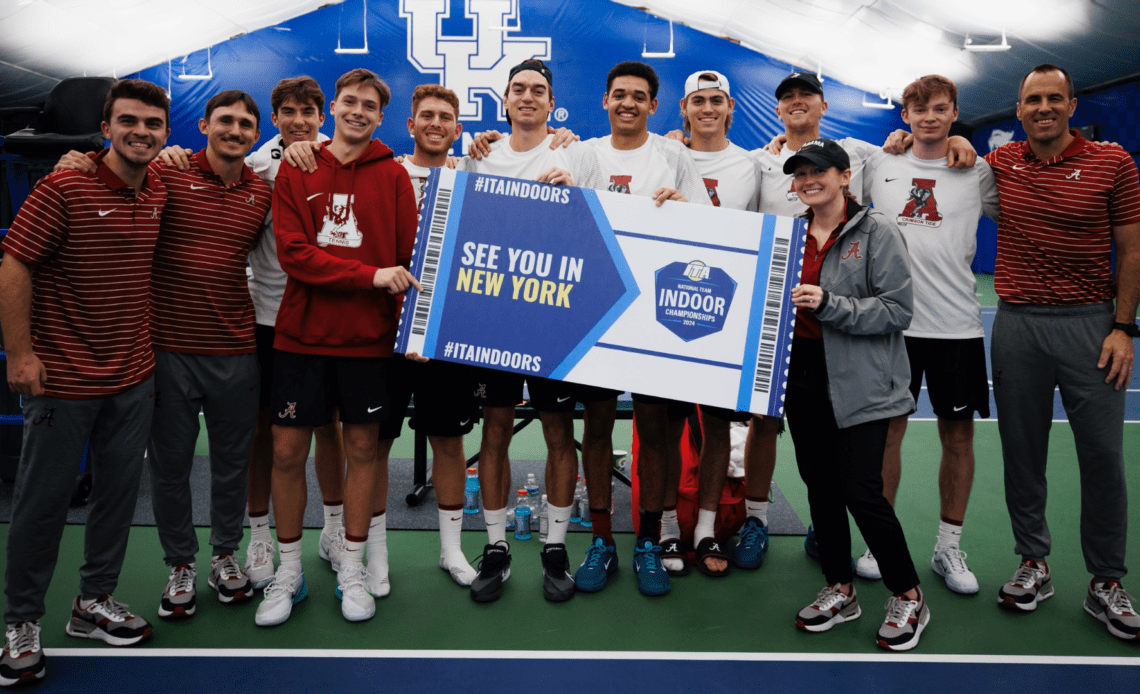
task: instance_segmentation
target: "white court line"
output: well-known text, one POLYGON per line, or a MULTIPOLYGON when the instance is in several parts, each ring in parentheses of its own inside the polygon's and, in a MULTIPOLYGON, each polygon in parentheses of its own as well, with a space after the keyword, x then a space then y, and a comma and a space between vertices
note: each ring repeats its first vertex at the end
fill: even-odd
POLYGON ((173 649, 151 648, 140 650, 126 650, 119 648, 44 648, 45 654, 55 657, 237 657, 256 658, 277 657, 300 658, 359 658, 380 659, 403 658, 465 659, 646 660, 773 662, 780 661, 805 662, 915 662, 940 663, 1066 665, 1140 666, 1140 658, 1071 656, 920 654, 816 654, 794 653, 736 653, 570 651, 426 650, 390 650, 274 649, 173 649))

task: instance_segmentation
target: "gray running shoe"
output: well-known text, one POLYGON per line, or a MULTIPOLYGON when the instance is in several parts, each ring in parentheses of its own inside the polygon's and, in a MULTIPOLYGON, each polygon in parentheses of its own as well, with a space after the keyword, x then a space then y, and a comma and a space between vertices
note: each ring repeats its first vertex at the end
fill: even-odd
POLYGON ((254 591, 251 580, 242 570, 237 560, 233 554, 223 554, 212 559, 208 585, 217 591, 218 600, 222 603, 241 602, 252 598, 254 591))
POLYGON ((30 682, 44 677, 46 673, 46 660, 40 642, 40 624, 34 621, 14 624, 7 627, 2 657, 0 657, 0 686, 8 687, 21 682, 30 682))
POLYGON ((816 633, 829 630, 836 624, 855 620, 861 616, 861 611, 854 586, 849 597, 842 593, 838 585, 832 586, 826 586, 819 593, 815 601, 800 611, 796 618, 796 625, 800 630, 816 633))
POLYGON ((165 619, 185 619, 193 616, 196 611, 196 567, 192 564, 180 564, 172 568, 158 608, 158 615, 165 619))
POLYGON ((1107 581, 1098 588, 1094 583, 1090 583, 1084 606, 1086 612, 1106 625, 1109 633, 1118 638, 1126 640, 1134 640, 1140 632, 1140 617, 1133 608, 1130 596, 1117 581, 1107 581))
POLYGON ((136 644, 152 636, 152 627, 145 619, 129 612, 128 605, 118 602, 109 594, 105 594, 85 608, 81 608, 81 596, 77 596, 73 604, 72 616, 65 628, 67 634, 74 637, 88 639, 98 639, 114 646, 127 646, 136 644))
POLYGON ((1052 597, 1054 590, 1051 584, 1050 571, 1047 563, 1024 560, 1019 566, 1012 578, 999 590, 998 605, 1004 608, 1025 611, 1035 611, 1039 602, 1052 597))
POLYGON ((930 612, 920 590, 918 600, 905 600, 897 596, 890 597, 886 604, 887 615, 877 634, 877 643, 880 647, 893 651, 907 651, 917 646, 922 632, 930 621, 930 612))

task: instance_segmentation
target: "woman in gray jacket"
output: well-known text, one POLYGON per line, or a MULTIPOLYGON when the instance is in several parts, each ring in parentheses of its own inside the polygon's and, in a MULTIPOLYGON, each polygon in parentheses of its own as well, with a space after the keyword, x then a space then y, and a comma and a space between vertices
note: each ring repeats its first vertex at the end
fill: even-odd
POLYGON ((862 615, 852 582, 851 539, 847 515, 849 510, 874 556, 878 558, 884 582, 894 595, 887 602, 887 616, 877 635, 877 645, 893 651, 914 648, 930 617, 901 527, 882 491, 881 465, 889 418, 914 411, 914 401, 909 391, 910 371, 902 331, 910 324, 913 303, 909 260, 902 235, 891 219, 857 204, 846 192, 851 176, 848 154, 832 140, 811 140, 783 165, 785 173, 794 173, 794 189, 808 208, 808 226, 801 282, 791 293, 797 312, 785 405, 800 474, 806 485, 826 586, 797 616, 798 628, 817 633, 862 615))

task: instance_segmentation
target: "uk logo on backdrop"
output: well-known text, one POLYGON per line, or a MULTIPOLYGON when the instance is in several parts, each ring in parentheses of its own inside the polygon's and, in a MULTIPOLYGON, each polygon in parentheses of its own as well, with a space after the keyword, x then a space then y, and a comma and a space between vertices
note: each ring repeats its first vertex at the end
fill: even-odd
POLYGON ((519 8, 520 0, 465 0, 465 17, 471 20, 472 31, 470 35, 442 35, 442 22, 451 16, 451 0, 400 0, 400 16, 407 20, 407 59, 422 73, 439 75, 440 84, 454 91, 460 99, 460 121, 505 121, 503 98, 510 68, 526 59, 551 60, 551 38, 514 36, 510 35, 522 31, 519 8), (488 97, 495 106, 496 113, 483 113, 484 97, 488 97))

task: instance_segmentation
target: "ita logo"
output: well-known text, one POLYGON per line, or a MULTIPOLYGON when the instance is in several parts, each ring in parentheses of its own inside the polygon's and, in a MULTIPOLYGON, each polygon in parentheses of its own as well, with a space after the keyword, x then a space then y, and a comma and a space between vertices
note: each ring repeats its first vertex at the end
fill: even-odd
POLYGON ((655 284, 657 300, 656 311, 657 321, 686 342, 721 331, 731 306, 737 283, 722 269, 710 266, 699 260, 687 262, 675 262, 657 270, 655 284))
POLYGON ((441 29, 442 20, 451 16, 451 0, 400 0, 400 16, 407 21, 407 58, 419 72, 439 74, 441 85, 456 92, 460 101, 459 119, 463 121, 506 120, 502 97, 511 67, 529 58, 551 60, 551 37, 517 37, 509 34, 521 31, 520 0, 467 0, 465 16, 473 22, 471 35, 443 35, 441 29), (483 101, 482 97, 490 97, 497 105, 496 114, 482 113, 483 101))

